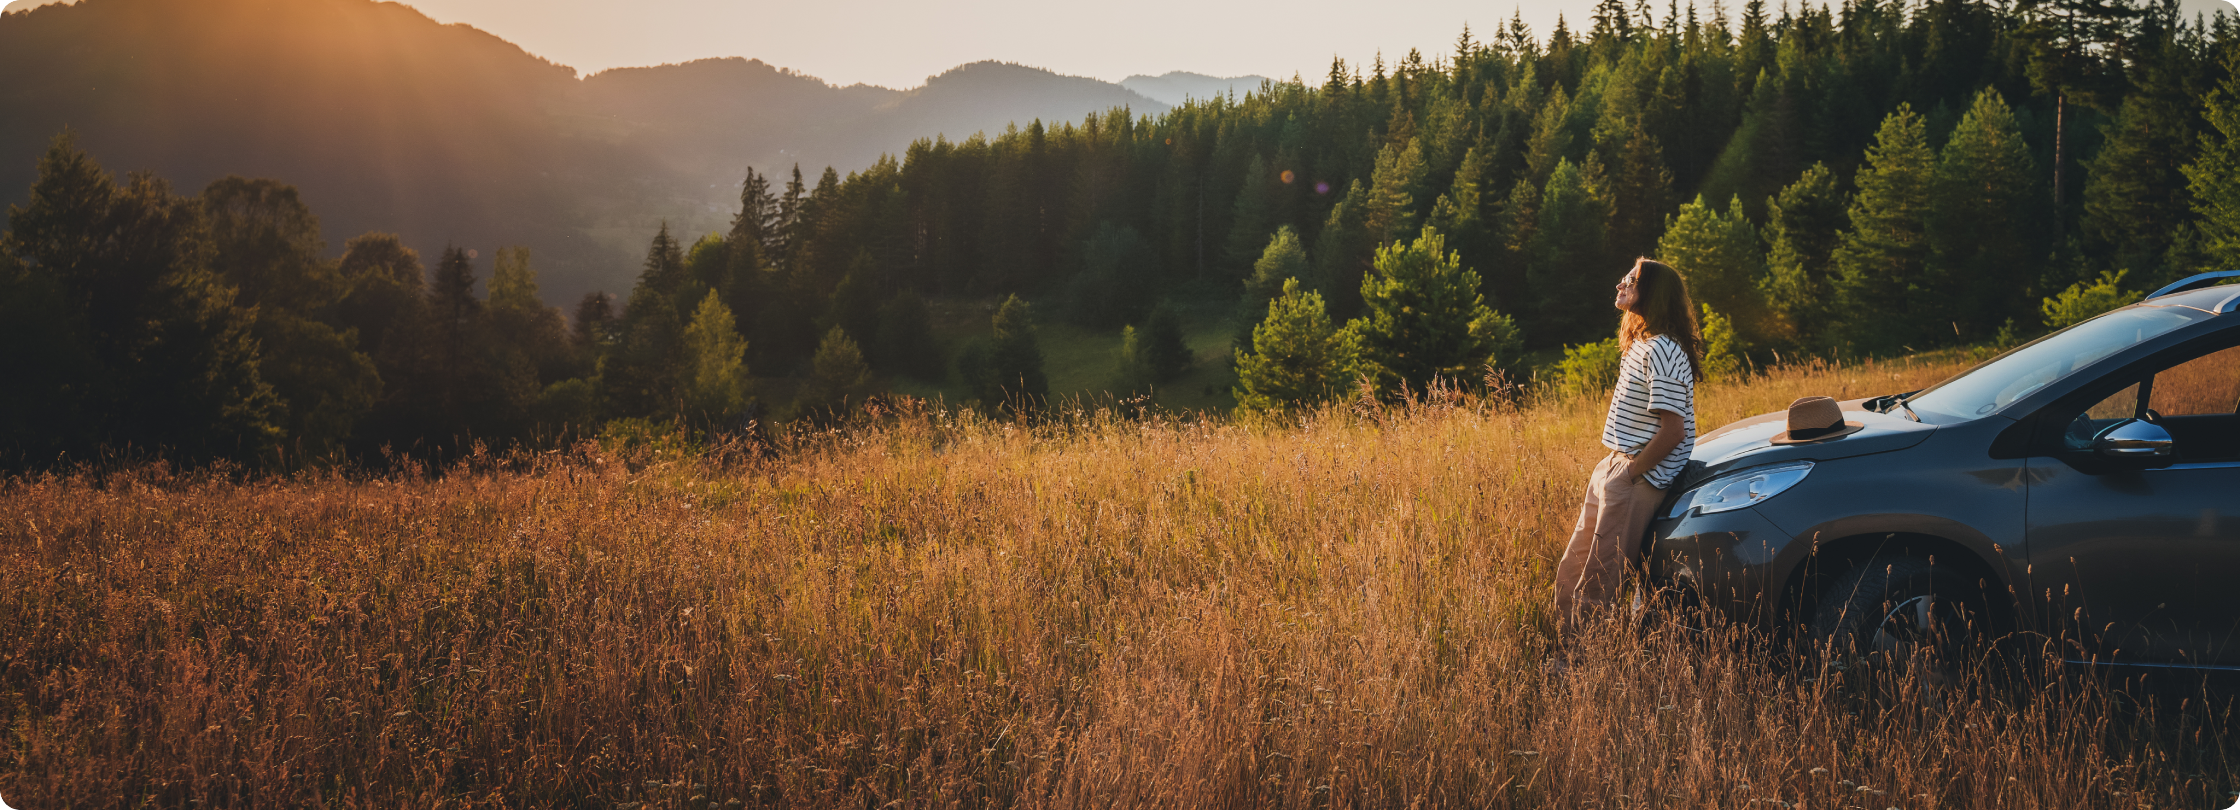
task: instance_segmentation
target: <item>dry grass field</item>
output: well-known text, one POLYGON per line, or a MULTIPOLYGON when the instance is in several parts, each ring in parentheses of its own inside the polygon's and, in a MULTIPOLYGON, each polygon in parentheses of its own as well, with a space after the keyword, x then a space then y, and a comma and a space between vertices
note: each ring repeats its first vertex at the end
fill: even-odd
MULTIPOLYGON (((1865 697, 1807 667, 1778 666, 1732 633, 1610 619, 1594 625, 1560 678, 1543 672, 1550 574, 1593 460, 1601 403, 1552 397, 1517 405, 1442 396, 1410 407, 1337 407, 1280 425, 1068 412, 1031 427, 924 409, 884 414, 841 432, 793 438, 774 455, 613 448, 465 461, 445 470, 259 477, 136 466, 0 481, 0 797, 18 808, 83 807, 1306 807, 1845 808, 2224 807, 2240 780, 2232 717, 2194 697, 2144 703, 2085 678, 1865 697)), ((1706 428, 1814 393, 1851 397, 1914 389, 1958 368, 1950 360, 1786 369, 1701 394, 1706 428)))

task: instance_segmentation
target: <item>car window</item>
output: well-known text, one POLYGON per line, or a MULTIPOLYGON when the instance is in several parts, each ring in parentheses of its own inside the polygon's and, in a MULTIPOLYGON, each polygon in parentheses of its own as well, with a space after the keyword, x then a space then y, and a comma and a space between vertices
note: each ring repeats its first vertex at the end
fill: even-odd
POLYGON ((2062 438, 2064 445, 2073 450, 2088 450, 2099 432, 2114 424, 2140 415, 2140 385, 2135 383, 2097 402, 2068 422, 2062 438))
MULTIPOLYGON (((2124 419, 2150 418, 2171 435, 2181 462, 2219 462, 2240 460, 2240 403, 2240 347, 2203 346, 2186 350, 2178 357, 2159 361, 2155 367, 2135 367, 2123 373, 2144 383, 2133 383, 2066 418, 2060 442, 2070 451, 2089 451, 2094 438, 2124 419)), ((2119 380, 2104 380, 2103 384, 2113 384, 2119 380)))
POLYGON ((2162 416, 2233 414, 2240 405, 2240 347, 2233 347, 2198 357, 2155 374, 2148 406, 2162 416))
POLYGON ((1963 373, 1906 400, 1906 405, 1925 421, 1935 424, 1948 424, 1976 419, 1990 414, 2108 356, 2187 325, 2216 316, 2201 310, 2183 307, 2139 306, 2118 310, 2056 332, 1963 373))

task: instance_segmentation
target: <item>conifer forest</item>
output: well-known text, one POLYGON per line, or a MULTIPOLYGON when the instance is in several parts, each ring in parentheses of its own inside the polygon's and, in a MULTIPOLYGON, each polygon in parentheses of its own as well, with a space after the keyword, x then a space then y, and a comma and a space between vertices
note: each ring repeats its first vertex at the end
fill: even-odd
POLYGON ((0 453, 17 469, 119 452, 285 466, 326 458, 374 459, 677 425, 724 433, 835 419, 881 394, 910 393, 1017 416, 1090 391, 1055 390, 1039 334, 1058 324, 1101 340, 1095 386, 1121 399, 1211 368, 1211 406, 1276 413, 1371 391, 1399 398, 1434 381, 1529 386, 1592 380, 1615 360, 1608 288, 1637 256, 1661 258, 1689 277, 1714 367, 1731 373, 1797 357, 1880 358, 1955 346, 2009 346, 2197 271, 2230 267, 2240 251, 2240 20, 2181 16, 2176 4, 2117 0, 1852 0, 1837 7, 1606 2, 1589 18, 1534 32, 1520 21, 1459 33, 1451 52, 1391 54, 1145 117, 1121 108, 1075 121, 1034 121, 961 140, 927 139, 846 177, 827 167, 745 173, 728 230, 650 233, 633 283, 556 306, 539 296, 535 254, 513 248, 418 254, 393 235, 367 232, 332 252, 287 178, 225 178, 195 192, 113 166, 58 133, 0 243, 0 322, 12 369, 0 396, 0 453))

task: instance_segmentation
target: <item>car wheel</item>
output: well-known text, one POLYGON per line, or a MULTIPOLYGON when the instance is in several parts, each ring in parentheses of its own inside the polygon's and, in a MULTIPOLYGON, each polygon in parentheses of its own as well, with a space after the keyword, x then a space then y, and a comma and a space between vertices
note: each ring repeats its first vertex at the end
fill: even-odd
POLYGON ((1952 568, 1935 566, 1925 559, 1907 556, 1878 556, 1840 575, 1823 594, 1814 613, 1812 631, 1826 666, 1855 684, 1880 686, 1879 692, 1900 686, 1911 676, 1923 687, 1940 690, 1957 685, 1978 639, 1984 615, 1982 594, 1968 578, 1952 568))

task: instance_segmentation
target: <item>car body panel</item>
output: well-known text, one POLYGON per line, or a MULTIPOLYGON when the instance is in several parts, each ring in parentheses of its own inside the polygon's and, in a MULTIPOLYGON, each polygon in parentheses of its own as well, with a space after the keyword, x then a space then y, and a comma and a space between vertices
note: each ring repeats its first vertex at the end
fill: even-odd
POLYGON ((2240 591, 2232 582, 2240 573, 2240 463, 2182 464, 2165 469, 2087 474, 2054 457, 2029 458, 2034 499, 2029 518, 2036 602, 2044 607, 2044 624, 2070 630, 2088 656, 2111 661, 2137 661, 2215 666, 2240 666, 2240 652, 2233 643, 2236 625, 2240 625, 2240 591))
POLYGON ((1937 428, 1901 417, 1858 410, 1858 400, 1844 403, 1843 420, 1864 425, 1858 432, 1823 441, 1793 445, 1773 445, 1770 440, 1786 431, 1785 413, 1766 414, 1732 423, 1700 438, 1679 486, 1690 488, 1730 470, 1803 460, 1826 461, 1905 449, 1925 440, 1937 428))
MULTIPOLYGON (((1891 431, 1853 448, 1891 447, 1906 451, 1909 464, 1882 463, 1894 449, 1845 456, 1831 447, 1821 450, 1812 473, 1795 486, 1752 507, 1710 515, 1667 515, 1655 523, 1650 554, 1659 564, 1689 570, 1699 584, 1713 588, 1699 594, 1736 615, 1763 616, 1766 607, 1749 603, 1761 594, 1786 590, 1801 568, 1823 546, 1848 541, 1872 543, 1889 536, 1931 534, 1959 544, 1989 562, 1999 590, 2016 584, 2025 570, 2023 522, 2028 490, 2021 461, 1988 459, 1979 449, 2003 425, 1990 420, 1950 428, 1891 431)), ((1800 456, 1751 453, 1749 457, 1794 461, 1800 456)), ((1722 464, 1719 470, 1738 472, 1763 465, 1722 464)), ((1891 418, 1873 413, 1855 415, 1877 417, 1885 426, 1891 418)))
MULTIPOLYGON (((2118 392, 2130 375, 2151 374, 2178 358, 2198 357, 2205 347, 2240 344, 2240 286, 2220 286, 2165 295, 2124 309, 2179 307, 2209 316, 2146 338, 2045 382, 2037 382, 1979 418, 1921 413, 1936 424, 1924 424, 1890 398, 1844 402, 1844 419, 1866 426, 1841 440, 1780 447, 1767 441, 1784 429, 1785 413, 1775 412, 1740 420, 1705 434, 1645 541, 1652 576, 1683 587, 1736 619, 1786 621, 1830 571, 1896 549, 1963 566, 1983 577, 1987 596, 2010 593, 2016 629, 2070 633, 2079 657, 2104 663, 2240 667, 2240 590, 2225 583, 2240 574, 2240 412, 2205 434, 2179 416, 2167 420, 2184 462, 2146 471, 2069 447, 2048 449, 2086 402, 2118 392), (1668 514, 1690 492, 1726 475, 1804 459, 1816 465, 1805 479, 1753 506, 1716 514, 1668 514), (2208 435, 2228 458, 2185 458, 2189 435, 2208 435)), ((2065 349, 2040 349, 2032 362, 2065 355, 2065 349)))

